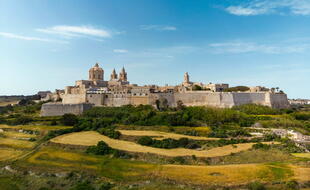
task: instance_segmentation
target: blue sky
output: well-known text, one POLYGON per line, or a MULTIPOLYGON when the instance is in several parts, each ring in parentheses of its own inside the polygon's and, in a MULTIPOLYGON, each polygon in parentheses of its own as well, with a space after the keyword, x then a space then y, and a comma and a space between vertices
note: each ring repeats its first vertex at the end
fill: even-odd
POLYGON ((182 82, 184 72, 189 72, 192 81, 220 83, 228 83, 232 86, 239 85, 278 87, 286 92, 290 98, 310 98, 310 63, 310 0, 179 0, 100 0, 96 1, 72 0, 18 0, 0 0, 0 94, 33 94, 40 90, 51 90, 62 88, 68 85, 73 85, 75 80, 87 78, 88 69, 98 61, 105 71, 105 79, 109 79, 113 67, 119 72, 122 66, 126 68, 130 82, 140 84, 176 85, 182 82))

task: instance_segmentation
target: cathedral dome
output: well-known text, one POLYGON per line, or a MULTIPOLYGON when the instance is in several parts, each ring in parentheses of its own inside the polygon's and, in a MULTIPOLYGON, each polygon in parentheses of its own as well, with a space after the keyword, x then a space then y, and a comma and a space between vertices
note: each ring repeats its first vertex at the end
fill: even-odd
POLYGON ((96 63, 94 67, 92 67, 89 71, 89 80, 97 81, 98 80, 103 80, 104 74, 104 70, 100 67, 98 63, 96 63))

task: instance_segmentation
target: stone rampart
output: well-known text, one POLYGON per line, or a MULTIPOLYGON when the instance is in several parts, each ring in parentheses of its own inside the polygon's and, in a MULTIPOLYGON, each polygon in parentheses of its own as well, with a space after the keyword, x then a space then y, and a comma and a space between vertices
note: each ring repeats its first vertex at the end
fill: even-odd
POLYGON ((76 114, 74 115, 79 115, 83 113, 85 111, 92 108, 93 106, 94 105, 85 103, 79 104, 71 104, 53 103, 46 103, 42 105, 41 112, 41 116, 59 116, 63 115, 67 113, 76 114))

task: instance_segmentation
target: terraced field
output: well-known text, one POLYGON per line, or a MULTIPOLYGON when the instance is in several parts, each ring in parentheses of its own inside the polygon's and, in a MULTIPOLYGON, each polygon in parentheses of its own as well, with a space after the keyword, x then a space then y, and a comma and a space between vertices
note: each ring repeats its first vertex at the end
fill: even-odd
POLYGON ((172 180, 178 183, 218 185, 236 185, 245 184, 254 181, 269 182, 267 181, 274 180, 279 181, 291 179, 303 180, 310 179, 306 177, 310 175, 310 169, 300 167, 286 164, 238 164, 230 165, 208 166, 182 165, 161 165, 123 159, 112 158, 108 156, 102 156, 86 155, 85 153, 77 152, 71 152, 67 150, 60 149, 53 147, 44 147, 25 161, 35 166, 47 168, 51 168, 83 169, 87 169, 99 171, 101 175, 117 181, 121 180, 138 179, 148 179, 156 177, 157 179, 172 180))
POLYGON ((4 161, 19 157, 21 155, 24 153, 22 150, 18 150, 10 148, 0 148, 0 161, 4 161))
POLYGON ((173 157, 182 156, 190 156, 194 155, 197 157, 212 157, 223 156, 242 151, 250 149, 254 143, 250 143, 236 144, 234 146, 230 145, 215 148, 208 150, 204 150, 202 151, 182 148, 170 149, 163 149, 144 146, 132 142, 121 140, 112 139, 103 135, 99 134, 98 132, 92 131, 82 132, 72 133, 64 135, 51 139, 51 142, 62 144, 77 145, 87 146, 96 145, 99 141, 103 141, 107 143, 112 148, 131 152, 146 153, 151 153, 160 155, 173 157))
POLYGON ((213 138, 194 136, 184 135, 180 134, 164 132, 156 131, 152 131, 134 130, 118 130, 121 134, 131 136, 147 136, 154 137, 154 139, 158 139, 158 140, 166 138, 170 138, 178 140, 178 139, 183 138, 187 138, 195 140, 219 140, 219 138, 213 138))
POLYGON ((40 125, 22 125, 12 126, 0 124, 0 129, 5 129, 3 130, 7 129, 20 130, 20 129, 24 130, 41 131, 57 130, 62 129, 71 128, 73 127, 63 126, 56 126, 40 125))

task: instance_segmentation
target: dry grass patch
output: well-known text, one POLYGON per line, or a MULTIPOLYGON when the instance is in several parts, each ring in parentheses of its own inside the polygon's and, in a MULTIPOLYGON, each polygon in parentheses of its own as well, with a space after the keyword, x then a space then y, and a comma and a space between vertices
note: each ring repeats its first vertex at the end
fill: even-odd
POLYGON ((200 166, 178 165, 163 165, 161 170, 156 174, 164 178, 178 181, 182 181, 184 183, 197 184, 220 185, 235 185, 246 184, 252 181, 256 181, 267 182, 271 180, 287 180, 290 176, 290 167, 284 165, 282 166, 267 165, 261 164, 240 164, 236 165, 210 166, 200 166), (274 171, 274 167, 285 174, 280 176, 274 171))
POLYGON ((29 149, 34 147, 36 143, 35 142, 31 142, 26 140, 21 140, 8 138, 4 138, 0 137, 0 147, 9 147, 18 149, 22 149, 26 148, 29 149))
POLYGON ((0 106, 5 106, 13 104, 14 105, 18 103, 20 101, 3 101, 5 102, 0 102, 0 106))
POLYGON ((144 146, 132 142, 121 140, 112 139, 108 137, 102 135, 97 132, 91 131, 84 132, 80 132, 67 134, 51 139, 51 142, 63 144, 78 145, 87 146, 96 145, 99 141, 103 141, 107 143, 111 148, 132 152, 147 153, 151 153, 166 156, 172 157, 183 156, 190 156, 194 155, 197 157, 213 157, 230 155, 231 153, 235 153, 246 150, 250 149, 254 143, 235 144, 234 146, 230 145, 215 148, 208 150, 195 150, 182 148, 170 149, 163 149, 144 146))
POLYGON ((179 134, 164 132, 156 131, 152 131, 134 130, 117 130, 122 133, 120 134, 131 136, 146 136, 157 137, 153 139, 155 139, 160 140, 166 138, 170 138, 178 140, 178 139, 182 138, 186 138, 196 140, 219 140, 219 138, 210 138, 206 137, 192 136, 179 134))
POLYGON ((17 157, 23 154, 23 151, 19 150, 17 150, 9 148, 0 148, 0 161, 4 161, 12 159, 17 157))
POLYGON ((293 153, 292 155, 296 157, 305 158, 309 158, 310 160, 310 153, 293 153))
POLYGON ((3 125, 4 124, 0 125, 0 128, 5 129, 10 129, 21 130, 19 129, 25 130, 40 131, 57 130, 62 129, 73 128, 69 126, 56 126, 40 125, 19 125, 15 126, 3 125))
POLYGON ((33 134, 28 134, 12 131, 6 131, 2 133, 5 137, 10 138, 33 138, 37 136, 33 134))
POLYGON ((26 161, 33 164, 37 164, 47 166, 68 167, 82 168, 89 169, 97 169, 97 164, 99 161, 99 159, 95 157, 88 155, 80 153, 71 152, 67 152, 63 150, 60 150, 52 148, 44 148, 32 155, 26 161))

